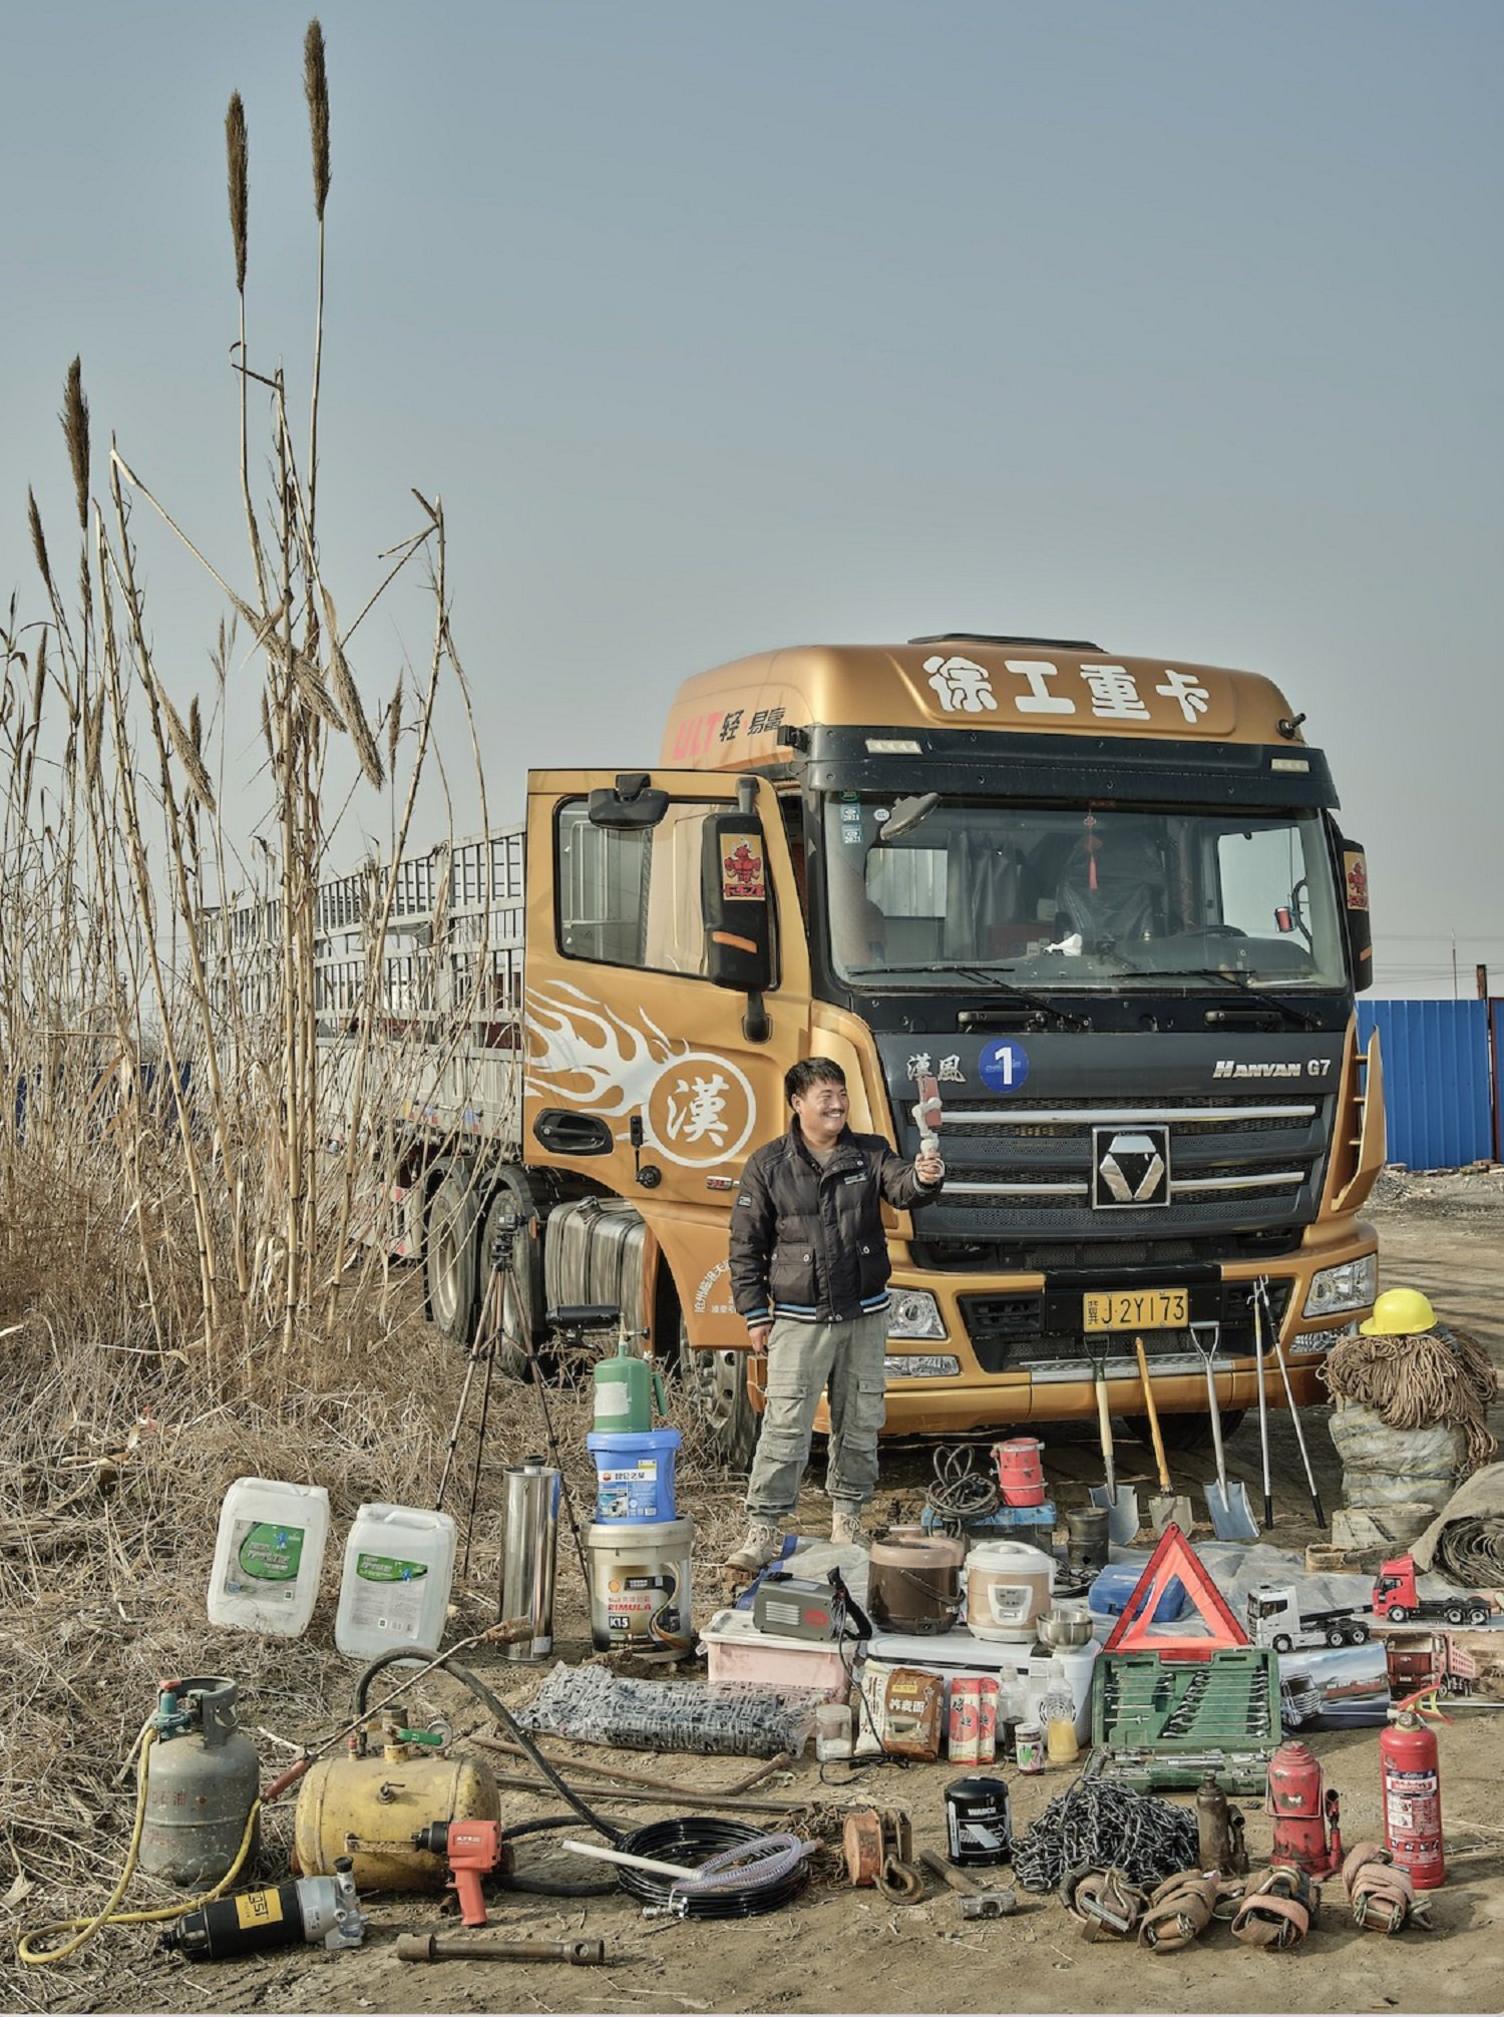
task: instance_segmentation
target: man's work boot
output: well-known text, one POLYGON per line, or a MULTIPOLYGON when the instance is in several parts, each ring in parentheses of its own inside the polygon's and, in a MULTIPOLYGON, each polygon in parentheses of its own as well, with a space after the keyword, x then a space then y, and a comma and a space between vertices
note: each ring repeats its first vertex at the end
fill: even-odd
POLYGON ((871 1538, 862 1525, 862 1507, 836 1504, 833 1511, 831 1540, 833 1545, 841 1547, 856 1547, 866 1551, 871 1548, 871 1538))
POLYGON ((725 1569, 736 1576, 749 1577, 779 1558, 784 1544, 784 1534, 780 1527, 768 1520, 752 1517, 742 1544, 726 1558, 725 1569))

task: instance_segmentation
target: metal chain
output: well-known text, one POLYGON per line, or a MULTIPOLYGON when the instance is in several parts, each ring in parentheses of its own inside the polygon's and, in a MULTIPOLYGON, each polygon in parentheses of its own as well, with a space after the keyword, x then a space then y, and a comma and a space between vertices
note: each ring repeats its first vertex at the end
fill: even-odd
POLYGON ((1196 1817, 1183 1808, 1109 1781, 1082 1778, 1051 1802, 1031 1828, 1014 1843, 1013 1868, 1018 1883, 1031 1893, 1055 1890, 1066 1871, 1084 1867, 1121 1869, 1136 1885, 1149 1886, 1197 1863, 1196 1817))

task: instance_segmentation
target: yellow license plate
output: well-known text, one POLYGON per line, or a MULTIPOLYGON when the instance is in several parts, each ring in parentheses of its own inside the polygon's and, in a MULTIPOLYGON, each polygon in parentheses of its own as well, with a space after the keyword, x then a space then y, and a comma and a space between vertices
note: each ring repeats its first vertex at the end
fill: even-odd
POLYGON ((1083 1328, 1087 1333, 1183 1328, 1188 1324, 1188 1289, 1180 1288, 1090 1292, 1083 1295, 1083 1328))

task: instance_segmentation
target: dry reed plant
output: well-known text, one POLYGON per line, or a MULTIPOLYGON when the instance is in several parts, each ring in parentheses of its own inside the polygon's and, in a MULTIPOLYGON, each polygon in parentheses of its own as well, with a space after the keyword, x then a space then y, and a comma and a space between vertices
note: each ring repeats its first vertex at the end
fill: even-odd
MULTIPOLYGON (((0 1424, 0 1602, 8 1626, 0 1679, 0 1912, 8 1929, 99 1906, 126 1849, 132 1797, 118 1767, 165 1674, 224 1672, 236 1678, 268 1772, 345 1719, 353 1670, 331 1647, 342 1534, 362 1500, 432 1504, 463 1372, 463 1356, 424 1322, 420 1282, 394 1261, 391 1189, 408 1153, 401 1102, 450 1071, 475 1026, 517 1013, 495 990, 485 900, 461 961, 443 943, 453 834, 430 857, 434 896, 426 937, 400 939, 399 882, 427 769, 440 767, 434 709, 449 681, 465 707, 485 824, 490 816, 469 693, 449 619, 445 514, 417 492, 419 523, 381 558, 382 575, 343 629, 315 536, 326 210, 331 178, 326 50, 316 21, 303 48, 313 152, 318 288, 306 467, 299 465, 284 374, 257 370, 247 345, 250 142, 238 93, 226 114, 227 186, 237 316, 235 469, 250 553, 249 584, 211 562, 113 442, 97 473, 81 364, 67 367, 61 421, 79 536, 76 585, 69 590, 35 496, 28 492, 28 529, 43 600, 31 621, 12 597, 0 637, 0 1316, 7 1403, 0 1424), (219 1504, 232 1479, 251 1473, 317 1482, 329 1489, 334 1525, 318 1612, 296 1643, 211 1629, 204 1602, 219 1504), (146 539, 181 542, 225 595, 205 692, 186 695, 167 677, 148 603, 146 539), (374 714, 362 692, 359 630, 379 598, 419 561, 433 606, 427 651, 374 714), (321 894, 350 807, 389 843, 345 882, 354 905, 337 974, 321 894), (238 837, 226 806, 230 701, 259 724, 264 802, 238 837), (253 407, 270 422, 271 494, 257 503, 250 478, 253 407)), ((463 1429, 447 1508, 462 1516, 481 1463, 471 1571, 457 1598, 461 1635, 497 1615, 499 1467, 542 1446, 536 1392, 500 1378, 480 1453, 474 1408, 463 1429)), ((151 1929, 109 1929, 70 1963, 34 1972, 0 1960, 4 2007, 147 2007, 154 1999, 151 1929)), ((701 1464, 690 1420, 676 1407, 704 1551, 712 1558, 736 1520, 735 1491, 701 1464)), ((595 1487, 583 1440, 590 1405, 563 1373, 552 1401, 566 1470, 583 1526, 595 1487)), ((586 1650, 585 1595, 566 1535, 558 1558, 563 1643, 586 1650)), ((270 1818, 263 1869, 284 1875, 288 1814, 270 1818)), ((130 1902, 163 1902, 144 1879, 130 1902)))

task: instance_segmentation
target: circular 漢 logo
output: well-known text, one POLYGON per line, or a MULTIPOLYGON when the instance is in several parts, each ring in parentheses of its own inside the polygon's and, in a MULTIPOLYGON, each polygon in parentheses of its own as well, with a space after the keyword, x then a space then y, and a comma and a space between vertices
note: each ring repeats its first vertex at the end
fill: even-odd
POLYGON ((1030 1068, 1027 1054, 1019 1043, 1010 1039, 995 1039, 983 1046, 979 1058, 979 1075, 986 1086, 997 1093, 1018 1090, 1027 1080, 1030 1068))
POLYGON ((714 1054, 691 1052, 666 1063, 653 1084, 644 1105, 644 1136, 667 1160, 688 1167, 722 1162, 738 1155, 752 1134, 756 1116, 755 1099, 748 1081, 737 1066, 714 1054))

